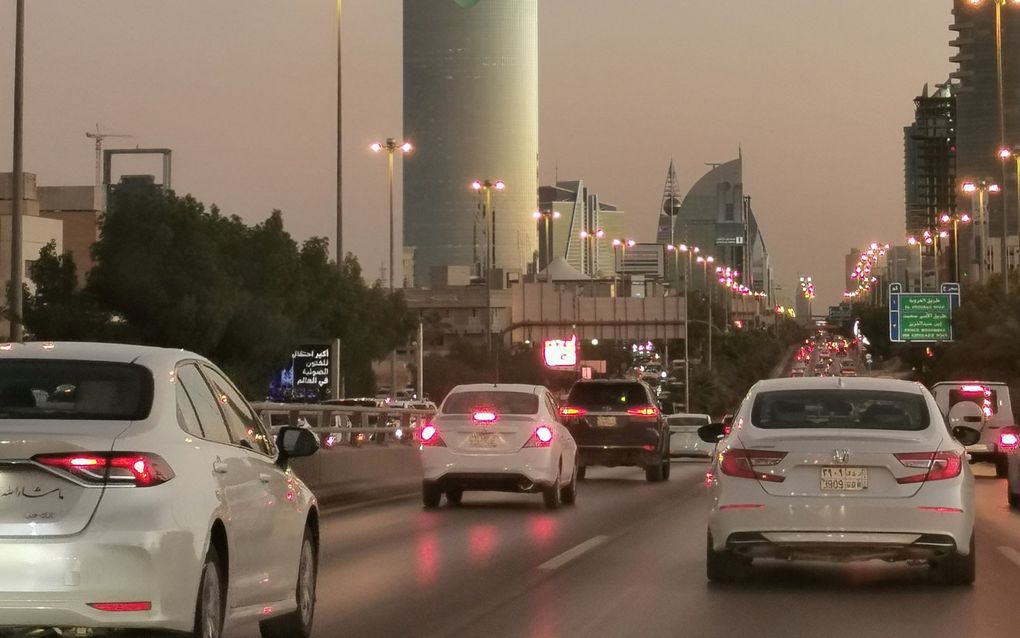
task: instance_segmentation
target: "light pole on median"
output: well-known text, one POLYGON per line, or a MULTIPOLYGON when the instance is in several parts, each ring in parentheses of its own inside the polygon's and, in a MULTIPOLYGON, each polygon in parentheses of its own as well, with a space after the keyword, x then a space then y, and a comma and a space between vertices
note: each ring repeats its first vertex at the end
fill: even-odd
POLYGON ((712 308, 713 290, 708 283, 708 265, 715 262, 714 257, 710 256, 705 257, 699 255, 695 261, 703 266, 704 283, 706 296, 708 300, 708 320, 710 328, 708 331, 708 350, 707 354, 708 364, 708 369, 711 371, 713 367, 712 362, 712 308))
POLYGON ((962 190, 973 195, 977 194, 977 214, 974 220, 980 241, 980 248, 977 252, 979 257, 979 281, 983 283, 985 278, 985 274, 989 266, 988 257, 988 215, 986 194, 1000 192, 1000 186, 985 179, 974 182, 969 180, 962 184, 962 190))
POLYGON ((954 215, 944 214, 940 217, 941 224, 947 224, 952 222, 953 234, 954 268, 954 282, 960 283, 959 257, 958 234, 958 227, 960 223, 969 223, 972 219, 970 215, 963 213, 954 215))
POLYGON ((10 340, 17 342, 23 341, 23 318, 22 314, 23 298, 23 229, 24 187, 23 170, 23 99, 24 37, 24 0, 17 0, 16 5, 13 127, 12 204, 11 237, 11 276, 10 323, 10 340))
MULTIPOLYGON (((394 258, 394 156, 398 150, 403 154, 409 154, 413 149, 413 145, 409 142, 398 143, 395 138, 387 138, 384 143, 375 143, 370 146, 371 150, 376 153, 385 151, 387 155, 387 166, 389 209, 389 290, 391 298, 394 293, 394 283, 395 277, 394 258)), ((396 348, 391 354, 391 381, 390 396, 392 400, 396 398, 396 348)))
POLYGON ((507 185, 501 180, 494 180, 486 179, 472 181, 471 188, 477 192, 484 192, 483 224, 486 230, 486 255, 484 261, 485 265, 486 315, 485 327, 486 333, 486 351, 491 366, 492 356, 492 306, 491 302, 492 272, 496 261, 495 224, 495 215, 491 205, 491 190, 503 191, 507 185))

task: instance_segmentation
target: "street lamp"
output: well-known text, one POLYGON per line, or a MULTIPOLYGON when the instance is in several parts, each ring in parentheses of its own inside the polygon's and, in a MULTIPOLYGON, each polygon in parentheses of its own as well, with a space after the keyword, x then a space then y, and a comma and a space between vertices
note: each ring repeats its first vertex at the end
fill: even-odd
POLYGON ((492 353, 492 332, 491 281, 492 272, 496 259, 495 226, 495 213, 491 208, 491 194, 492 190, 502 191, 507 187, 502 180, 474 180, 471 184, 471 188, 477 192, 484 192, 483 224, 486 229, 487 244, 485 262, 486 320, 486 344, 487 354, 490 361, 492 353), (491 224, 486 221, 491 216, 491 224))
MULTIPOLYGON (((1005 147, 1000 149, 998 156, 1005 162, 1011 159, 1014 161, 1017 190, 1017 216, 1018 236, 1020 236, 1020 147, 1015 147, 1011 150, 1005 147)), ((1002 260, 1004 276, 1004 290, 1007 295, 1009 294, 1009 281, 1008 272, 1009 270, 1007 240, 1008 216, 1006 210, 1006 202, 1003 200, 1003 253, 1002 260)), ((1002 178, 1005 183, 1005 170, 1002 178)))
POLYGON ((923 242, 915 236, 911 236, 907 238, 907 243, 911 246, 917 246, 918 250, 919 280, 919 292, 924 292, 923 279, 923 271, 922 256, 923 242))
POLYGON ((693 256, 700 252, 700 248, 696 246, 690 247, 682 243, 677 248, 677 253, 682 252, 687 254, 687 268, 684 277, 684 289, 685 311, 684 320, 685 324, 684 353, 685 385, 685 410, 690 412, 689 399, 689 384, 690 380, 689 359, 689 281, 691 276, 692 268, 693 256))
POLYGON ((959 283, 960 279, 959 264, 958 227, 962 223, 969 223, 973 220, 967 213, 961 213, 952 215, 945 213, 940 218, 941 224, 947 224, 952 222, 953 232, 954 268, 955 282, 959 283))
MULTIPOLYGON (((387 138, 384 143, 373 143, 369 148, 376 153, 385 151, 387 156, 388 193, 389 201, 389 290, 391 297, 394 292, 394 280, 395 276, 394 261, 394 156, 398 150, 403 154, 409 154, 413 149, 413 145, 409 142, 398 143, 395 138, 387 138)), ((390 397, 395 399, 396 387, 396 349, 391 354, 391 382, 390 397)))
POLYGON ((993 183, 986 179, 975 181, 967 181, 962 183, 962 190, 972 195, 977 194, 977 214, 975 218, 975 223, 978 227, 978 231, 980 247, 977 252, 980 256, 979 267, 979 281, 984 282, 984 274, 988 267, 987 255, 988 251, 988 221, 986 193, 997 193, 1001 190, 998 184, 993 183))
POLYGON ((695 261, 703 267, 704 285, 708 301, 708 369, 712 371, 712 310, 713 290, 708 284, 708 265, 715 262, 714 257, 710 256, 705 257, 699 255, 695 261))
POLYGON ((558 219, 562 216, 559 211, 534 211, 533 216, 538 223, 539 243, 540 268, 546 268, 553 259, 553 248, 554 238, 552 221, 558 219))

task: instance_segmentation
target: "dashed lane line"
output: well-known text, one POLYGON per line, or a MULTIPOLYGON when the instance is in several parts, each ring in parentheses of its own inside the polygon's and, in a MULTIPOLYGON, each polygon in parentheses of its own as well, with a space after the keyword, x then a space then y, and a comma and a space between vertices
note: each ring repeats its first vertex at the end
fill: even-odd
POLYGON ((609 540, 609 536, 599 535, 591 538, 547 561, 538 567, 539 570, 546 571, 553 571, 567 564, 576 559, 585 553, 596 548, 609 540))
POLYGON ((1008 546, 1001 546, 997 548, 1004 556, 1018 566, 1020 566, 1020 552, 1013 548, 1008 546))

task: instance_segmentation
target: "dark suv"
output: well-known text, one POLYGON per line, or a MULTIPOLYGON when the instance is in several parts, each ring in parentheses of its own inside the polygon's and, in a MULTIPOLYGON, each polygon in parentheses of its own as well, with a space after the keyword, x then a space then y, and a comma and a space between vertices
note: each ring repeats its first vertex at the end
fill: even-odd
POLYGON ((560 413, 563 421, 577 443, 579 458, 578 478, 584 479, 587 465, 644 467, 647 481, 654 482, 668 480, 670 471, 669 442, 668 427, 649 386, 641 381, 617 379, 613 380, 581 380, 574 384, 560 413))

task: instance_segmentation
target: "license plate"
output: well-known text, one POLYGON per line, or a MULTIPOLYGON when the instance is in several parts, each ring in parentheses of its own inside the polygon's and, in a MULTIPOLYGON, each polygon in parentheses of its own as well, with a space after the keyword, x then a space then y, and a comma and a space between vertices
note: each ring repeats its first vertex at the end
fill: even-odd
POLYGON ((861 467, 821 467, 820 491, 859 491, 867 489, 868 485, 867 468, 861 467))
POLYGON ((0 469, 0 524, 22 523, 35 521, 42 522, 51 522, 61 519, 75 504, 78 488, 67 482, 35 469, 23 468, 0 469))
POLYGON ((468 438, 467 444, 469 447, 486 448, 494 448, 499 446, 503 441, 501 436, 494 432, 472 432, 468 438))
POLYGON ((616 425, 617 421, 616 417, 612 416, 598 416, 596 419, 597 426, 602 427, 611 427, 616 425))

